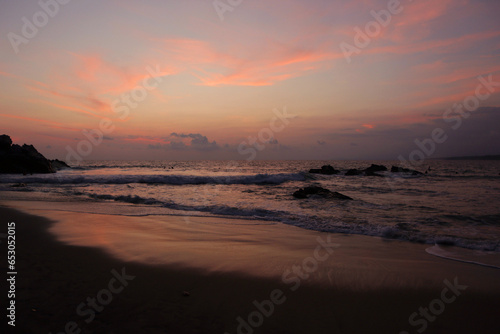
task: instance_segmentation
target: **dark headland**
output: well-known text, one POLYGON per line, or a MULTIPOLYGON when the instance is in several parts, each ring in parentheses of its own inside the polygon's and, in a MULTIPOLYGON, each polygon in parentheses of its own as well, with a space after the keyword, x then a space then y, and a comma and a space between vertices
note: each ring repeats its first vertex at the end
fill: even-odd
POLYGON ((64 162, 56 159, 54 160, 50 160, 46 158, 32 145, 23 144, 22 146, 13 143, 11 137, 4 134, 0 136, 0 173, 7 174, 22 174, 45 173, 54 173, 61 169, 70 167, 64 162))

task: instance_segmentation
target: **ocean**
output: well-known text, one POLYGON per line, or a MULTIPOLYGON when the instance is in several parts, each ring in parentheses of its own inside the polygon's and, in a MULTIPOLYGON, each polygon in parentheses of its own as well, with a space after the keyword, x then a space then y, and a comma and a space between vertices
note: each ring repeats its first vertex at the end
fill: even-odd
POLYGON ((418 170, 427 174, 417 175, 390 172, 391 165, 398 165, 397 161, 143 161, 86 161, 72 169, 62 170, 54 174, 26 175, 0 175, 0 200, 30 200, 48 202, 47 208, 58 210, 58 203, 64 203, 66 210, 72 202, 76 211, 122 215, 182 215, 184 223, 189 223, 189 217, 195 216, 240 218, 257 221, 279 222, 305 229, 348 234, 358 234, 430 244, 452 245, 481 251, 500 252, 500 161, 444 160, 427 160, 418 170), (315 185, 352 197, 352 202, 314 196, 304 199, 293 198, 292 193, 300 188, 315 185), (385 165, 390 170, 379 173, 385 177, 367 176, 345 176, 345 172, 352 168, 364 169, 372 164, 385 165), (342 172, 336 175, 310 174, 309 169, 329 164, 342 172))

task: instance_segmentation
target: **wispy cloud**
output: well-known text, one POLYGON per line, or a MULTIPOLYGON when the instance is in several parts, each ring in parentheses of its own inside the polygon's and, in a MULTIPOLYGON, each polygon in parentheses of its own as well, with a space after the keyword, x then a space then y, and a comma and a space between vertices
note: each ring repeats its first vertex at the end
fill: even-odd
POLYGON ((265 38, 261 46, 236 45, 228 50, 219 49, 216 45, 205 41, 188 39, 176 39, 154 40, 163 44, 163 53, 169 61, 168 65, 181 71, 187 71, 199 79, 201 85, 212 86, 234 85, 239 86, 262 86, 271 85, 287 79, 304 75, 321 67, 322 62, 329 61, 343 57, 341 53, 337 51, 328 50, 324 47, 317 49, 306 49, 290 44, 276 42, 265 38), (258 47, 258 52, 254 49, 258 47))
POLYGON ((55 129, 59 129, 77 132, 81 131, 81 129, 74 128, 66 125, 67 124, 57 122, 40 119, 29 117, 22 116, 9 114, 0 113, 0 116, 9 118, 37 123, 44 126, 55 129))

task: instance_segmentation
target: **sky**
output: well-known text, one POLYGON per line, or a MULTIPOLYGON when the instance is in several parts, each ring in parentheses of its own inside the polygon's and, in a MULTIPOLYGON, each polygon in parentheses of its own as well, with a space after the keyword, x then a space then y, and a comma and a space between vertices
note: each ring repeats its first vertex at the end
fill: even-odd
POLYGON ((10 135, 16 144, 34 144, 44 156, 69 161, 110 159, 141 160, 207 160, 319 159, 323 160, 364 159, 409 159, 416 162, 445 156, 500 154, 500 1, 494 0, 283 0, 279 1, 261 0, 143 0, 69 0, 14 1, 0 0, 0 132, 10 135))

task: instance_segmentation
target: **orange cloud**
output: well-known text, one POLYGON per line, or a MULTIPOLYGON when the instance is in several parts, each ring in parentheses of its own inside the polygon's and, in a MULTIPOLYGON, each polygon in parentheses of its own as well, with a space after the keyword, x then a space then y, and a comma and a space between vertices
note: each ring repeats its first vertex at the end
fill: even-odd
MULTIPOLYGON (((74 56, 75 61, 73 66, 70 70, 70 73, 74 73, 75 77, 85 84, 86 87, 92 89, 95 95, 118 95, 134 88, 144 79, 150 76, 146 69, 147 65, 142 68, 138 66, 130 67, 119 66, 103 60, 102 56, 94 54, 88 55, 83 54, 69 53, 74 56)), ((149 65, 154 66, 156 62, 149 65)), ((165 75, 169 73, 161 73, 165 75)))
POLYGON ((304 50, 294 47, 268 41, 257 53, 253 49, 249 51, 249 46, 234 47, 235 50, 217 50, 215 46, 203 41, 186 39, 167 39, 162 41, 164 48, 163 52, 169 61, 169 66, 176 68, 183 71, 187 71, 199 79, 201 85, 212 86, 232 85, 241 86, 260 86, 271 85, 277 82, 302 75, 319 68, 318 63, 343 57, 342 53, 328 51, 325 47, 321 47, 316 50, 304 50))
MULTIPOLYGON (((57 91, 56 89, 65 89, 65 85, 59 85, 54 89, 46 87, 39 87, 31 85, 25 85, 26 88, 35 92, 44 97, 51 99, 55 99, 60 102, 67 103, 75 105, 75 107, 67 107, 66 109, 70 108, 74 111, 88 115, 94 116, 98 116, 98 113, 112 113, 111 108, 109 104, 99 100, 96 97, 86 96, 80 93, 72 94, 57 91), (91 110, 97 111, 95 112, 89 110, 91 110)), ((45 103, 60 107, 60 103, 49 101, 44 101, 45 103)))
MULTIPOLYGON (((56 68, 46 82, 42 82, 24 78, 3 72, 0 75, 12 77, 18 79, 24 87, 42 97, 41 101, 34 99, 30 101, 37 101, 61 109, 100 119, 105 115, 114 114, 110 104, 122 94, 127 92, 142 84, 143 80, 151 76, 147 69, 148 64, 143 64, 129 68, 120 66, 104 61, 102 57, 97 55, 82 55, 74 53, 68 53, 72 58, 73 62, 69 67, 62 65, 56 68)), ((168 74, 166 71, 161 71, 158 75, 162 76, 168 74)), ((153 68, 157 63, 152 61, 149 66, 153 68)), ((156 92, 155 96, 160 97, 160 92, 156 92)))
POLYGON ((31 100, 34 102, 39 103, 43 103, 60 109, 78 112, 78 113, 83 114, 87 116, 91 116, 95 118, 102 119, 102 116, 100 116, 90 111, 89 111, 75 107, 68 106, 55 103, 43 100, 31 100))
POLYGON ((81 130, 82 129, 78 129, 70 127, 69 127, 61 123, 39 119, 22 116, 12 115, 0 113, 0 116, 14 119, 18 119, 26 121, 28 121, 40 124, 51 128, 60 129, 76 132, 80 132, 81 130))

